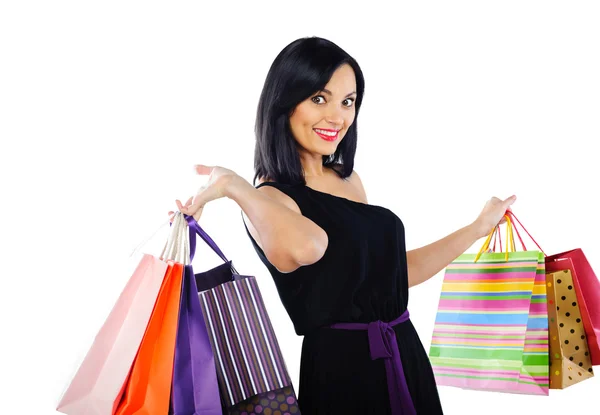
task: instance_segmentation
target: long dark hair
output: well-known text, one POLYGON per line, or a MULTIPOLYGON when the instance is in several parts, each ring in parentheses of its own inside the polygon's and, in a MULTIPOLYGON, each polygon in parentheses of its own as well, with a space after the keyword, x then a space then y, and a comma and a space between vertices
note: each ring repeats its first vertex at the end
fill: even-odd
POLYGON ((255 127, 256 140, 254 160, 255 175, 253 180, 254 184, 257 177, 268 178, 276 182, 288 184, 306 184, 296 143, 290 127, 289 118, 296 106, 326 86, 336 69, 345 64, 350 65, 356 76, 357 94, 355 102, 355 118, 333 155, 323 157, 323 165, 330 167, 342 178, 350 176, 353 170, 357 141, 357 119, 364 92, 364 77, 356 60, 334 43, 318 37, 309 37, 296 40, 284 48, 275 59, 267 75, 258 105, 255 127))

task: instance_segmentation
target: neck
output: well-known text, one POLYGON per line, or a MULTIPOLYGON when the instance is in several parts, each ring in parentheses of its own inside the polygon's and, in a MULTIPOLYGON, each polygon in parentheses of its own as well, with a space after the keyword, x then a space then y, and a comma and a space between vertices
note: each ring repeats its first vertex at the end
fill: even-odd
POLYGON ((302 166, 304 173, 304 177, 322 177, 327 175, 327 169, 323 166, 322 155, 318 155, 315 157, 311 157, 310 159, 304 158, 302 161, 302 166))

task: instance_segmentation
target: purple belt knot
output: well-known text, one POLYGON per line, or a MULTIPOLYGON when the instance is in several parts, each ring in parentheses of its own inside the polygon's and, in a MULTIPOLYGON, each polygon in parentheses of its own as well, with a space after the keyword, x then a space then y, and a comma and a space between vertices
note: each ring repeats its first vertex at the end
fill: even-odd
POLYGON ((370 352, 372 360, 381 359, 385 359, 385 364, 389 395, 392 415, 416 415, 416 413, 406 381, 400 356, 395 332, 392 327, 409 320, 409 313, 407 309, 400 317, 393 321, 387 323, 380 320, 369 323, 337 323, 330 326, 335 329, 358 330, 366 330, 368 333, 370 352))

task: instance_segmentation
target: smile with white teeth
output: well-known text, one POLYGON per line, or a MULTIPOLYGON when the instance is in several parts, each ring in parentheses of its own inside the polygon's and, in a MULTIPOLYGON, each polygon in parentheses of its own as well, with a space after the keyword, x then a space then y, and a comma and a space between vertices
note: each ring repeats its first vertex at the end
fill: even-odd
POLYGON ((337 135, 339 131, 328 131, 317 129, 313 129, 318 133, 324 135, 333 137, 337 135))

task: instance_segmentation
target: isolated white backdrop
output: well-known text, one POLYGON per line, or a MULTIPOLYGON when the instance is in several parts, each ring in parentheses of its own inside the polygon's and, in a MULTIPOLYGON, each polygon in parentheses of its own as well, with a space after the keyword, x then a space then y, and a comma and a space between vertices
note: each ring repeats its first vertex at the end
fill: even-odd
MULTIPOLYGON (((405 221, 408 249, 427 244, 474 220, 488 197, 518 195, 513 209, 549 254, 581 246, 595 267, 600 270, 597 192, 600 177, 594 148, 600 135, 600 25, 600 10, 596 2, 520 1, 397 2, 394 6, 376 2, 236 2, 207 5, 203 2, 105 1, 4 2, 0 7, 0 131, 2 284, 0 290, 2 349, 0 356, 0 412, 14 414, 50 414, 125 283, 133 260, 127 257, 133 248, 161 224, 177 198, 188 198, 205 180, 193 174, 193 163, 226 166, 250 181, 253 175, 253 125, 258 97, 270 64, 280 50, 296 38, 315 35, 335 41, 360 62, 366 78, 366 95, 360 116, 359 141, 355 163, 371 203, 389 207, 405 221)), ((256 274, 296 387, 301 342, 279 300, 270 276, 254 252, 242 224, 238 205, 224 198, 208 205, 200 222, 244 274, 256 274)), ((583 411, 597 398, 600 380, 596 378, 546 397, 519 396, 439 388, 446 414, 527 414, 535 410, 547 414, 583 411)), ((410 291, 410 312, 425 347, 429 348, 443 273, 410 291)), ((218 258, 202 245, 194 266, 201 271, 220 264, 218 258)), ((165 228, 152 241, 160 246, 165 228)))

